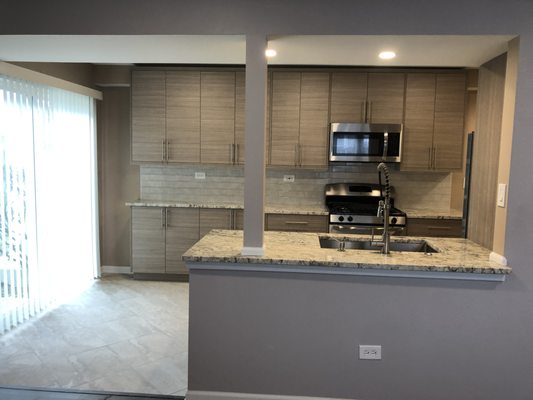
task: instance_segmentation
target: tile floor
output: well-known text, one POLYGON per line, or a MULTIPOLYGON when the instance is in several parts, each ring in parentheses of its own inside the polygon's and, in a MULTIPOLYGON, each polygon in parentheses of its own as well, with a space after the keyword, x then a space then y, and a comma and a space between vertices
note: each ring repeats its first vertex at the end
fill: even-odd
POLYGON ((187 384, 188 316, 188 283, 170 282, 136 281, 126 276, 110 275, 98 281, 77 298, 50 311, 0 337, 0 385, 13 386, 43 387, 142 393, 185 395, 187 384))

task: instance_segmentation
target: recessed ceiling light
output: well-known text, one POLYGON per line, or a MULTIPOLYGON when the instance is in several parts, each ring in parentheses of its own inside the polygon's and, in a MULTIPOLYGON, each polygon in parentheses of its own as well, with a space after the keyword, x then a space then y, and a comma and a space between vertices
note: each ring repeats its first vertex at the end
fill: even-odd
POLYGON ((266 49, 265 53, 266 57, 271 58, 271 57, 275 57, 277 54, 276 50, 272 49, 266 49))
POLYGON ((396 53, 392 51, 381 51, 383 52, 379 53, 379 58, 382 59, 386 60, 395 58, 396 57, 396 53))

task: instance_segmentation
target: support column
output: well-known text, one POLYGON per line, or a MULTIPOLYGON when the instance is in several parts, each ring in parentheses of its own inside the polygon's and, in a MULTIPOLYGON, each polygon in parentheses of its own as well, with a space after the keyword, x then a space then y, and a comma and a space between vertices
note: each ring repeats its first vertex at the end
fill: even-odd
POLYGON ((266 34, 247 34, 246 39, 246 82, 245 95, 245 156, 244 179, 244 235, 242 255, 257 256, 264 255, 264 214, 265 192, 265 134, 267 71, 267 63, 265 52, 267 45, 266 34))

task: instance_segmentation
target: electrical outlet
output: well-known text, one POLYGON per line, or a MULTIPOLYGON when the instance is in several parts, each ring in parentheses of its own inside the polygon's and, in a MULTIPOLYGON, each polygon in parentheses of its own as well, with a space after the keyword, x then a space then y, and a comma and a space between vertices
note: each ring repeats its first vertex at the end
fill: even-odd
POLYGON ((359 345, 359 359, 364 360, 381 360, 382 356, 382 352, 381 345, 359 345))
POLYGON ((195 172, 195 179, 199 179, 204 180, 206 179, 206 175, 205 172, 195 172))
POLYGON ((284 175, 283 180, 285 182, 291 182, 291 183, 295 181, 295 175, 284 175))

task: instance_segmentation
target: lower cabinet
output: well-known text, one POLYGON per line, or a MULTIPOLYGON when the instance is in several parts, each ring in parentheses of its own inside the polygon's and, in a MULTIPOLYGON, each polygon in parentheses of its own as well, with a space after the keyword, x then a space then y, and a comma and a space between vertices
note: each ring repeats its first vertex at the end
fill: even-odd
POLYGON ((267 214, 266 223, 266 230, 285 231, 310 232, 328 232, 328 216, 314 215, 286 214, 267 214))
POLYGON ((409 218, 407 225, 407 235, 412 236, 446 237, 462 237, 463 233, 462 226, 462 220, 458 219, 447 219, 409 218))
POLYGON ((191 208, 141 207, 132 207, 132 268, 134 274, 173 274, 184 275, 188 273, 187 269, 181 259, 181 255, 199 239, 199 210, 191 208))
POLYGON ((188 276, 188 270, 181 258, 184 253, 212 229, 242 229, 242 210, 159 207, 132 207, 132 268, 135 277, 145 277, 161 275, 180 277, 188 276))

